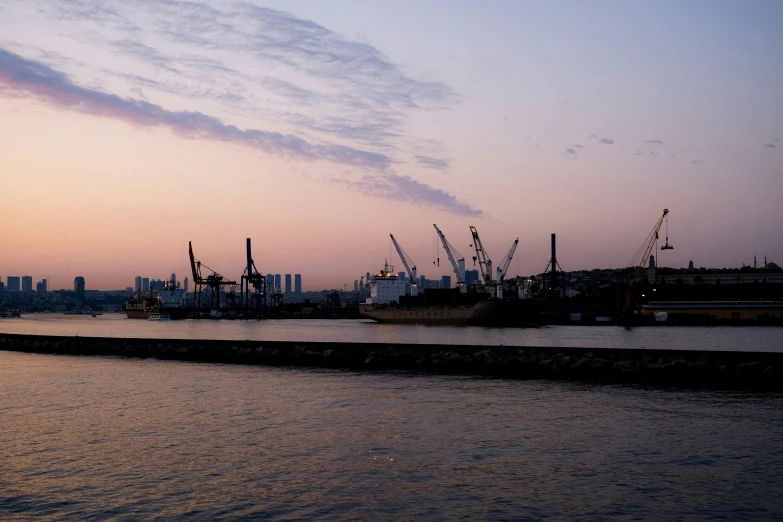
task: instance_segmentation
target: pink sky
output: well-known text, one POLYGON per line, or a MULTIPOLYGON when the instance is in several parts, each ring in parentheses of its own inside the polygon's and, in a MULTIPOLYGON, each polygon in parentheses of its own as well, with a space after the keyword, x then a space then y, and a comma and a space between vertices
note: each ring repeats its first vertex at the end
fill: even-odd
POLYGON ((738 266, 758 258, 783 261, 783 175, 783 75, 779 67, 783 42, 758 5, 701 18, 671 3, 652 15, 648 3, 618 11, 596 9, 589 27, 558 21, 558 6, 525 11, 458 4, 456 12, 435 1, 421 10, 406 2, 395 9, 363 6, 339 18, 315 1, 298 3, 296 12, 281 11, 281 4, 197 3, 188 12, 143 4, 137 9, 98 1, 79 4, 56 2, 42 12, 19 0, 0 6, 0 187, 0 275, 49 277, 51 288, 71 287, 74 275, 85 276, 88 288, 125 288, 138 275, 154 278, 188 275, 187 243, 193 240, 196 257, 228 277, 240 277, 246 236, 253 238, 255 263, 263 273, 302 273, 306 290, 340 287, 381 266, 390 253, 389 232, 395 235, 426 277, 450 274, 442 252, 440 268, 433 265, 434 222, 471 262, 469 225, 476 225, 491 256, 498 261, 517 236, 521 241, 510 275, 539 273, 549 261, 549 233, 558 233, 559 261, 565 270, 625 266, 665 207, 671 209, 669 235, 675 248, 659 260, 665 266, 738 266), (666 25, 671 17, 699 23, 687 31, 666 25), (470 41, 455 39, 454 34, 472 34, 470 41), (584 44, 578 48, 566 44, 569 37, 584 44), (595 27, 622 28, 614 35, 595 27), (660 40, 662 26, 670 27, 666 40, 660 40))

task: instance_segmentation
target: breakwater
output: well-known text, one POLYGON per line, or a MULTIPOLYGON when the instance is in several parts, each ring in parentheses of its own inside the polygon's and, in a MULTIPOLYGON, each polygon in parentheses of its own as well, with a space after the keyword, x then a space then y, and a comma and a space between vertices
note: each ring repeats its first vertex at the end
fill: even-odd
POLYGON ((315 342, 158 339, 20 335, 0 333, 0 350, 48 354, 117 356, 192 361, 284 366, 301 366, 374 370, 407 370, 436 373, 490 375, 519 378, 541 378, 658 384, 682 386, 783 391, 783 353, 599 348, 483 346, 461 345, 315 342))

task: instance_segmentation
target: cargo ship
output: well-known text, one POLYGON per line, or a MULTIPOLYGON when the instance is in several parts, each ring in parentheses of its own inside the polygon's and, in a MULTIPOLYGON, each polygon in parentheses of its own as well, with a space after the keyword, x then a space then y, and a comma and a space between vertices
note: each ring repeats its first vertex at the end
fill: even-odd
POLYGON ((405 295, 406 289, 405 281, 392 272, 394 268, 385 263, 384 268, 371 278, 370 287, 371 295, 359 307, 359 315, 383 323, 437 325, 524 326, 533 326, 535 318, 538 312, 536 302, 523 300, 499 299, 486 292, 476 291, 462 292, 458 289, 426 289, 420 295, 405 295))

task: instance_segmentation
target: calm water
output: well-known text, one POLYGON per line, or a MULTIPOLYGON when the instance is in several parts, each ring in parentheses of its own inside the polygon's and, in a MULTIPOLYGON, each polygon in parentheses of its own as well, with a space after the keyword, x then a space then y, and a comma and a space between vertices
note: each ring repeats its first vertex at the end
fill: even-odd
POLYGON ((113 358, 53 356, 0 352, 0 519, 81 520, 91 515, 99 519, 178 519, 461 520, 613 519, 702 520, 768 520, 783 517, 783 395, 680 391, 542 381, 520 381, 407 374, 379 374, 254 367, 113 358))
POLYGON ((529 329, 407 325, 385 325, 366 320, 297 320, 229 321, 192 320, 160 322, 141 320, 130 320, 119 314, 107 314, 93 318, 89 315, 31 314, 18 319, 0 319, 0 332, 48 335, 75 335, 82 336, 196 339, 213 339, 417 343, 536 346, 694 349, 719 350, 783 351, 783 328, 769 327, 644 327, 628 328, 608 326, 555 326, 529 329))

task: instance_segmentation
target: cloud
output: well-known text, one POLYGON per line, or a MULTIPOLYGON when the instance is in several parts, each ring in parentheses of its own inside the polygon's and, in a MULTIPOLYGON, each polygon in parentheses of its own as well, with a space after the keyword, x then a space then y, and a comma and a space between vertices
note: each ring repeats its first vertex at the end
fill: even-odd
POLYGON ((568 148, 564 151, 564 155, 573 159, 577 158, 579 156, 578 155, 577 151, 572 148, 568 148))
POLYGON ((383 154, 335 144, 315 144, 293 135, 255 129, 242 129, 224 123, 219 119, 199 112, 181 111, 169 111, 160 106, 141 100, 121 97, 76 85, 64 74, 38 62, 26 59, 0 48, 0 82, 3 86, 3 91, 18 95, 32 96, 59 108, 119 120, 142 127, 165 127, 180 136, 192 139, 203 139, 241 144, 267 153, 310 161, 320 160, 375 169, 386 169, 392 162, 391 158, 383 154))
POLYGON ((603 144, 612 145, 614 144, 614 140, 612 139, 603 138, 599 140, 599 143, 603 144))
POLYGON ((597 135, 596 134, 592 134, 588 137, 591 139, 597 139, 597 135))
POLYGON ((774 143, 770 142, 763 147, 768 148, 776 148, 776 145, 774 143))
POLYGON ((450 166, 449 160, 420 155, 416 155, 415 160, 421 165, 430 168, 440 170, 448 170, 450 166))
MULTIPOLYGON (((36 13, 53 21, 62 33, 90 45, 133 59, 133 73, 112 71, 127 84, 127 94, 133 88, 143 88, 150 101, 156 99, 154 90, 202 99, 215 99, 239 114, 258 116, 299 130, 319 132, 324 139, 350 140, 352 145, 370 148, 388 153, 401 147, 400 140, 408 136, 407 127, 411 113, 444 109, 460 101, 461 97, 448 85, 436 80, 416 78, 370 43, 348 38, 317 23, 286 12, 254 5, 249 2, 215 2, 167 0, 152 2, 107 2, 103 0, 50 0, 36 13)), ((4 0, 13 8, 27 9, 27 0, 4 0)))
POLYGON ((408 176, 402 176, 392 173, 383 174, 367 174, 358 180, 333 179, 332 182, 358 191, 368 196, 410 203, 421 206, 434 207, 454 214, 475 217, 480 217, 484 215, 483 211, 473 208, 469 203, 459 200, 454 196, 444 191, 420 182, 408 176))
POLYGON ((583 146, 579 144, 574 144, 570 147, 575 148, 579 148, 579 149, 583 148, 583 146))
POLYGON ((690 163, 696 165, 701 163, 701 161, 699 160, 691 160, 690 163))
POLYGON ((635 156, 639 156, 644 154, 641 150, 637 149, 633 154, 635 156))
POLYGON ((663 145, 663 141, 661 140, 655 139, 651 139, 649 140, 648 140, 644 143, 651 144, 663 145))
POLYGON ((653 151, 649 151, 649 154, 654 156, 658 156, 659 155, 658 153, 653 151))

